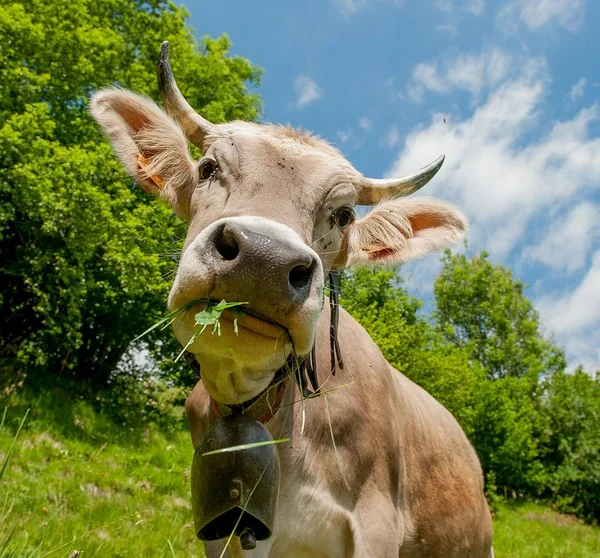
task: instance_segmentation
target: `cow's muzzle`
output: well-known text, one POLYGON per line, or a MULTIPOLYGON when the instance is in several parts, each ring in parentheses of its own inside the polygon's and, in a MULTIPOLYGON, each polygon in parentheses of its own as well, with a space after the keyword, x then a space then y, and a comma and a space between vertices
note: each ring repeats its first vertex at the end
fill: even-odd
POLYGON ((204 247, 213 263, 216 277, 216 288, 222 298, 234 298, 250 299, 255 303, 259 298, 264 301, 277 302, 277 306, 296 306, 301 304, 309 297, 315 274, 319 267, 319 257, 305 245, 282 231, 259 222, 247 222, 232 219, 223 221, 216 226, 208 238, 204 247))

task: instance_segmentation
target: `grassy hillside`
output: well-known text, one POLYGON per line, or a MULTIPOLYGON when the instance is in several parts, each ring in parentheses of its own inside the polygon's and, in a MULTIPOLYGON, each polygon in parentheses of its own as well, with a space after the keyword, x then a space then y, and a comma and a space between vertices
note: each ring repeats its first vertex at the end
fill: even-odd
MULTIPOLYGON (((11 537, 10 548, 16 551, 15 556, 69 556, 73 550, 85 551, 81 556, 203 556, 202 548, 193 532, 188 480, 192 449, 188 434, 183 429, 167 436, 150 427, 139 428, 115 425, 108 417, 95 413, 87 403, 68 399, 58 394, 49 394, 50 401, 35 400, 27 402, 31 409, 0 485, 0 537, 11 537)), ((20 401, 18 407, 9 407, 0 437, 0 459, 7 454, 19 421, 26 411, 26 402, 20 401)))
MULTIPOLYGON (((5 461, 21 419, 29 406, 30 412, 16 443, 0 485, 0 556, 67 557, 76 549, 83 557, 104 556, 118 557, 143 556, 203 556, 201 544, 194 537, 189 496, 189 469, 192 453, 187 432, 182 429, 174 434, 166 435, 151 427, 116 426, 108 417, 95 413, 87 403, 62 396, 59 392, 44 397, 17 401, 14 396, 9 399, 4 424, 0 432, 0 463, 5 461)), ((570 517, 558 514, 537 504, 503 505, 495 517, 495 545, 497 557, 590 557, 600 555, 600 529, 583 525, 570 517)))

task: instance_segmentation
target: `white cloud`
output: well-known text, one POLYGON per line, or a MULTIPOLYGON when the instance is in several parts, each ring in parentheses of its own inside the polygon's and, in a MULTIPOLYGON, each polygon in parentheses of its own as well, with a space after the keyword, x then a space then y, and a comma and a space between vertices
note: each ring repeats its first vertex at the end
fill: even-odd
POLYGON ((366 140, 372 127, 372 123, 370 119, 366 117, 360 117, 355 126, 350 126, 343 130, 338 131, 337 135, 341 143, 350 144, 352 148, 360 148, 366 140))
MULTIPOLYGON (((600 206, 589 201, 585 201, 572 208, 567 215, 561 215, 548 224, 546 235, 537 245, 527 248, 524 252, 523 257, 539 261, 556 270, 572 273, 581 270, 586 264, 591 250, 600 237, 600 206)), ((600 306, 600 299, 597 304, 600 306)))
POLYGON ((594 254, 592 264, 579 285, 571 292, 567 292, 560 296, 547 296, 537 301, 537 305, 545 322, 549 324, 556 335, 558 341, 563 343, 568 353, 581 355, 580 360, 587 362, 589 372, 600 368, 600 250, 594 254))
MULTIPOLYGON (((344 15, 349 16, 353 15, 371 5, 383 0, 333 0, 333 2, 344 15)), ((403 5, 403 0, 387 0, 389 3, 397 5, 403 5)))
POLYGON ((438 10, 449 13, 453 11, 454 9, 454 2, 451 0, 436 0, 434 4, 434 5, 438 10))
POLYGON ((555 23, 572 31, 576 30, 583 24, 586 0, 513 0, 500 9, 497 15, 497 24, 506 32, 517 32, 521 22, 533 30, 538 30, 550 24, 555 23))
POLYGON ((442 76, 439 74, 436 63, 421 63, 416 65, 413 70, 411 83, 409 83, 407 91, 409 98, 416 102, 421 102, 423 99, 424 90, 427 90, 442 94, 448 92, 448 85, 442 76))
POLYGON ((512 56, 498 48, 493 48, 478 54, 461 54, 454 58, 446 60, 440 70, 437 62, 423 63, 418 64, 414 67, 407 91, 409 98, 416 102, 423 101, 425 90, 440 94, 446 94, 455 89, 466 90, 476 97, 484 88, 495 86, 519 65, 515 63, 512 56))
POLYGON ((352 136, 352 131, 350 130, 342 130, 337 133, 337 134, 339 138, 342 143, 347 143, 345 142, 349 141, 352 136))
POLYGON ((400 138, 398 127, 394 125, 388 132, 384 139, 384 145, 390 149, 396 146, 400 138))
POLYGON ((468 119, 454 122, 448 114, 444 124, 441 113, 434 116, 430 125, 409 135, 406 140, 405 147, 390 174, 397 175, 413 171, 444 152, 447 156, 443 174, 445 184, 441 193, 454 199, 468 212, 475 224, 475 231, 481 243, 500 256, 506 256, 523 237, 525 227, 537 211, 550 209, 553 204, 566 203, 585 188, 600 184, 600 138, 587 138, 590 122, 598 118, 598 109, 594 107, 582 111, 572 120, 554 125, 551 132, 537 142, 524 147, 520 146, 526 134, 534 127, 544 95, 544 82, 516 80, 501 85, 468 119))
POLYGON ((296 103, 299 108, 303 107, 317 100, 323 96, 323 92, 319 87, 316 82, 307 76, 298 76, 295 80, 294 85, 297 96, 297 100, 296 103))
POLYGON ((587 79, 583 77, 570 89, 569 98, 571 101, 575 101, 581 97, 584 93, 585 87, 587 84, 587 79))
MULTIPOLYGON (((420 70, 412 75, 428 77, 419 84, 434 83, 429 89, 444 93, 456 87, 476 93, 490 87, 490 93, 465 117, 440 113, 434 114, 428 124, 420 126, 408 135, 389 175, 398 176, 413 172, 442 153, 446 153, 446 162, 439 175, 427 188, 426 193, 452 201, 465 212, 471 221, 470 250, 487 249, 496 261, 505 261, 526 253, 548 267, 547 284, 541 274, 540 290, 552 284, 553 270, 561 268, 573 273, 571 281, 581 281, 563 305, 555 311, 546 310, 544 315, 560 337, 571 361, 597 361, 597 350, 587 343, 587 339, 600 340, 600 325, 592 319, 590 306, 600 309, 600 294, 591 283, 597 279, 600 290, 600 251, 595 257, 593 267, 585 269, 595 242, 585 235, 596 235, 598 205, 594 202, 600 190, 600 138, 593 123, 600 118, 598 106, 587 107, 563 122, 548 123, 543 116, 549 83, 545 61, 533 58, 497 64, 487 52, 479 56, 466 55, 447 62, 442 72, 438 70, 439 64, 429 63, 430 73, 420 70), (578 325, 571 330, 563 326, 556 328, 558 317, 571 304, 568 323, 578 325), (546 235, 562 235, 563 246, 546 235), (539 241, 540 222, 545 238, 539 241), (477 78, 475 68, 481 69, 482 78, 477 78), (458 59, 474 62, 458 64, 458 59), (587 306, 582 302, 587 295, 587 306)), ((431 264, 424 261, 424 278, 429 282, 431 264)), ((521 262, 527 265, 526 257, 521 256, 521 262)))
POLYGON ((485 6, 485 0, 470 0, 467 4, 464 9, 468 12, 474 15, 480 15, 483 13, 485 6))
POLYGON ((456 25, 452 23, 447 23, 443 24, 439 24, 435 26, 436 30, 441 32, 446 33, 451 36, 457 36, 458 34, 458 30, 456 25))
POLYGON ((355 13, 364 8, 369 4, 369 0, 334 0, 334 3, 338 6, 342 13, 350 15, 355 13))
POLYGON ((453 37, 458 36, 458 29, 459 23, 463 20, 465 13, 470 15, 479 16, 483 14, 485 7, 485 0, 434 0, 433 4, 436 9, 444 14, 446 21, 435 25, 434 29, 439 32, 445 33, 453 37))

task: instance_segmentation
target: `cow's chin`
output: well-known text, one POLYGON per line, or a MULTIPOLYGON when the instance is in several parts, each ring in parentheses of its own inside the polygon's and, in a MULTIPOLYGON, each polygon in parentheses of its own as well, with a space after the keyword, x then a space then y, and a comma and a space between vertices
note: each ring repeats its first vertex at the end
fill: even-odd
MULTIPOLYGON (((203 384, 210 395, 218 402, 231 405, 242 403, 251 399, 266 389, 277 371, 286 364, 289 357, 295 349, 297 356, 309 353, 314 337, 314 328, 310 323, 305 327, 290 328, 289 333, 284 328, 247 315, 238 318, 235 329, 232 312, 226 311, 222 314, 219 330, 208 326, 205 331, 186 349, 195 355, 200 365, 203 384)), ((174 327, 177 338, 185 347, 198 327, 194 326, 193 317, 186 317, 175 322, 174 327)))

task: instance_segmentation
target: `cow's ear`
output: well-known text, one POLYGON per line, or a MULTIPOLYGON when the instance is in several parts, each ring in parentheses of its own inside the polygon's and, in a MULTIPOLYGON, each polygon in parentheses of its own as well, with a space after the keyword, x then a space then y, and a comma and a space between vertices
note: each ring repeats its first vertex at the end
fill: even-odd
POLYGON ((108 137, 115 151, 133 178, 148 192, 167 200, 174 208, 177 213, 185 218, 189 216, 189 203, 194 186, 195 166, 190 156, 185 135, 179 126, 151 100, 129 91, 116 88, 107 88, 95 93, 90 102, 90 113, 99 123, 108 137))
POLYGON ((402 198, 384 202, 375 207, 368 215, 354 223, 347 232, 345 248, 345 265, 389 265, 402 263, 425 255, 439 249, 448 247, 463 236, 467 227, 467 220, 459 211, 449 204, 426 198, 402 198))

